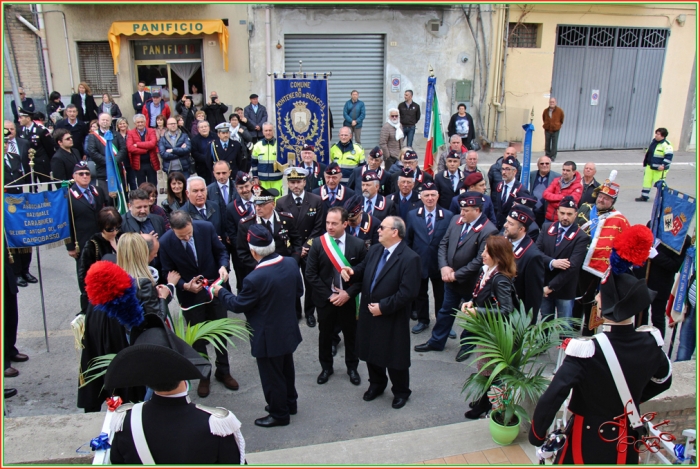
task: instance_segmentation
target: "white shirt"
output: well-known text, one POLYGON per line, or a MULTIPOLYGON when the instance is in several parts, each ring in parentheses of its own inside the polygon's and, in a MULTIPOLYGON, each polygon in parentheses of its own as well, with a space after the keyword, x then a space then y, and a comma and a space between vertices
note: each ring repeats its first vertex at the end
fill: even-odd
POLYGON ((296 203, 298 197, 299 198, 300 198, 302 203, 303 203, 305 194, 306 191, 304 189, 299 196, 297 196, 290 192, 295 203, 296 203))
POLYGON ((344 230, 343 233, 341 237, 336 239, 336 241, 338 245, 339 250, 343 253, 344 256, 345 252, 345 249, 346 233, 344 230))
POLYGON ((389 255, 388 255, 386 260, 388 263, 388 261, 393 253, 397 247, 401 242, 399 242, 388 248, 384 248, 387 249, 389 251, 389 255))

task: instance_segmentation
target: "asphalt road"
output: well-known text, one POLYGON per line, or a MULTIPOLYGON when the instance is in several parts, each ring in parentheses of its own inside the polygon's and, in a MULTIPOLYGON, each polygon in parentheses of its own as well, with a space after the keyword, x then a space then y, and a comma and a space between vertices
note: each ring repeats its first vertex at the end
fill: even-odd
MULTIPOLYGON (((449 340, 445 352, 412 353, 411 386, 413 392, 407 405, 401 410, 392 409, 390 391, 369 404, 361 398, 368 385, 366 367, 361 363, 359 371, 363 381, 360 386, 353 386, 345 373, 343 343, 339 348, 334 374, 324 386, 316 385, 316 377, 321 370, 317 357, 318 328, 309 328, 303 320, 300 324, 303 340, 294 356, 300 413, 292 417, 290 426, 264 430, 253 425, 254 419, 265 416, 265 403, 256 366, 247 343, 237 343, 237 349, 229 348, 232 373, 241 385, 238 391, 230 391, 214 380, 209 398, 199 399, 193 391, 192 399, 211 406, 223 406, 232 410, 242 422, 248 451, 253 452, 358 438, 461 422, 467 406, 461 393, 462 382, 474 369, 454 361, 458 346, 457 341, 449 340)), ((18 395, 5 402, 9 417, 80 413, 75 404, 79 354, 75 349, 70 323, 78 310, 78 292, 74 263, 63 248, 40 250, 50 354, 46 352, 39 285, 19 289, 20 314, 18 348, 30 356, 29 362, 14 364, 21 374, 16 378, 5 379, 4 386, 18 388, 18 395)), ((647 223, 652 204, 633 202, 639 194, 642 177, 642 152, 637 150, 596 152, 561 152, 553 169, 560 170, 562 161, 573 160, 582 167, 587 160, 598 163, 598 181, 604 180, 612 169, 617 169, 621 192, 616 207, 634 223, 647 223)), ((688 194, 696 195, 697 166, 695 153, 677 153, 667 179, 670 186, 688 194)), ((480 167, 486 171, 502 151, 481 155, 480 167)), ((412 335, 412 345, 422 343, 430 337, 427 331, 419 335, 412 335)), ((30 271, 38 277, 38 260, 35 253, 30 271)), ((556 350, 543 358, 552 364, 556 359, 556 350)))

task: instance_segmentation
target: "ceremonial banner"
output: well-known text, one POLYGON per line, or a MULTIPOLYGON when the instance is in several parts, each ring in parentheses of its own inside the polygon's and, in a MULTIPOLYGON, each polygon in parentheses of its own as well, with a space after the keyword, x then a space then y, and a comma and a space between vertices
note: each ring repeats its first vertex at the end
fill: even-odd
POLYGON ((651 230, 655 238, 677 254, 681 253, 687 232, 696 210, 696 199, 692 197, 670 188, 662 180, 656 183, 657 191, 652 212, 651 225, 651 230))
POLYGON ((444 140, 441 121, 439 111, 439 105, 435 87, 436 77, 428 77, 428 89, 425 120, 424 135, 428 140, 426 144, 426 152, 424 160, 424 170, 432 175, 434 171, 432 167, 437 156, 439 148, 445 144, 444 140))
POLYGON ((535 129, 534 125, 531 123, 521 126, 525 131, 525 136, 523 150, 523 159, 521 173, 521 178, 520 182, 527 187, 529 186, 529 176, 531 160, 532 146, 532 135, 535 129))
POLYGON ((304 144, 314 145, 318 161, 325 164, 329 164, 330 146, 330 140, 328 120, 328 85, 326 79, 294 78, 275 78, 275 109, 277 133, 277 160, 280 165, 290 165, 301 164, 300 152, 304 144))
POLYGON ((5 194, 4 199, 4 206, 5 224, 4 228, 9 248, 24 249, 50 244, 62 245, 69 241, 71 237, 69 223, 67 188, 63 187, 57 190, 37 193, 5 194))

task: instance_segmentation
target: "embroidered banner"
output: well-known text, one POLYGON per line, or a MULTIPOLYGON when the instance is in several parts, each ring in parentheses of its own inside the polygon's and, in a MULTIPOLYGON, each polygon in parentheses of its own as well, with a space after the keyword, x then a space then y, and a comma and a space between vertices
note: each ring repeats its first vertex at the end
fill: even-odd
POLYGON ((314 145, 318 161, 325 164, 329 163, 330 144, 328 108, 328 83, 326 79, 311 79, 302 74, 303 78, 299 77, 287 78, 275 78, 275 109, 278 147, 277 152, 278 163, 282 165, 296 165, 301 164, 300 152, 304 144, 314 145))
POLYGON ((67 188, 63 187, 57 190, 37 193, 5 194, 4 201, 5 231, 9 247, 18 249, 51 244, 63 244, 70 239, 69 215, 68 210, 67 188))
POLYGON ((651 230, 656 239, 673 251, 680 254, 682 250, 685 238, 696 210, 695 198, 670 188, 664 184, 663 180, 656 183, 657 191, 652 212, 651 225, 651 230))

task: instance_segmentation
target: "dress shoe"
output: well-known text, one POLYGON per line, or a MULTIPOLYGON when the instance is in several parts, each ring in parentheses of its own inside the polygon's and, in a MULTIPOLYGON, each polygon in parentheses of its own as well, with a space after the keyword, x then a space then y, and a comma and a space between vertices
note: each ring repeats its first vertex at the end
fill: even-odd
POLYGON ((333 357, 335 357, 337 353, 337 347, 334 343, 331 348, 331 352, 333 357))
MULTIPOLYGON (((294 407, 289 407, 289 414, 292 415, 296 415, 297 413, 297 408, 296 406, 294 407)), ((264 410, 269 413, 270 411, 269 405, 266 405, 264 410)))
POLYGON ((457 337, 457 335, 455 331, 454 330, 450 330, 449 334, 449 338, 452 339, 456 339, 457 337))
POLYGON ((407 398, 395 397, 392 402, 392 408, 397 409, 404 407, 407 402, 407 398))
POLYGON ((267 417, 261 418, 255 420, 255 425, 268 428, 278 426, 284 426, 289 425, 289 421, 280 420, 276 419, 269 414, 267 417))
POLYGON ((419 352, 439 351, 441 351, 436 348, 429 343, 431 342, 426 342, 426 343, 414 346, 414 351, 419 352))
POLYGON ((23 277, 19 276, 16 278, 17 286, 22 287, 27 287, 28 285, 27 281, 23 278, 23 277))
POLYGON ((463 362, 470 358, 470 352, 472 351, 473 347, 462 347, 458 352, 455 359, 458 362, 463 362))
POLYGON ((308 327, 312 328, 316 326, 316 320, 314 316, 312 315, 306 317, 306 320, 308 327))
POLYGON ((324 384, 328 382, 330 375, 334 374, 333 370, 330 370, 324 369, 319 375, 317 379, 317 383, 320 385, 324 384))
POLYGON ((347 371, 347 375, 348 374, 350 378, 350 382, 354 385, 360 385, 361 381, 361 379, 359 374, 356 369, 352 369, 347 371))
POLYGON ((18 353, 9 359, 13 362, 25 362, 29 360, 29 358, 26 354, 20 353, 18 353))
POLYGON ((428 329, 429 328, 429 324, 418 322, 410 331, 414 334, 418 334, 428 329))
POLYGON ((416 320, 418 319, 418 315, 417 311, 411 311, 411 318, 412 320, 416 320))
POLYGON ((29 283, 38 283, 38 279, 31 274, 31 273, 28 272, 22 275, 22 277, 29 283))
POLYGON ((648 201, 648 197, 641 196, 634 199, 636 200, 634 201, 639 202, 644 202, 648 201))
POLYGON ((367 401, 371 401, 373 400, 380 395, 383 394, 384 390, 379 390, 376 388, 371 388, 371 387, 364 393, 363 398, 363 400, 367 401))
POLYGON ((227 374, 215 372, 215 379, 218 381, 223 383, 226 388, 235 391, 239 389, 239 385, 235 379, 229 373, 225 373, 227 374))
POLYGON ((19 375, 19 371, 16 369, 12 367, 9 367, 4 370, 4 377, 9 378, 15 377, 19 375))
POLYGON ((202 398, 204 398, 208 396, 210 392, 210 379, 200 379, 197 391, 198 396, 202 398))
POLYGON ((5 388, 4 391, 4 398, 7 399, 12 397, 16 395, 17 393, 17 389, 13 388, 5 388))

